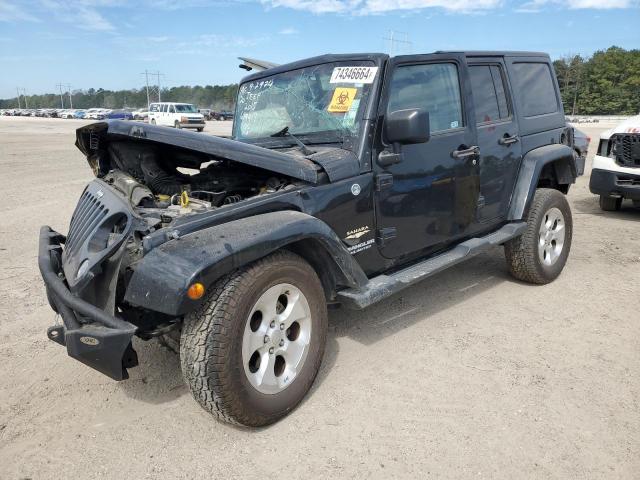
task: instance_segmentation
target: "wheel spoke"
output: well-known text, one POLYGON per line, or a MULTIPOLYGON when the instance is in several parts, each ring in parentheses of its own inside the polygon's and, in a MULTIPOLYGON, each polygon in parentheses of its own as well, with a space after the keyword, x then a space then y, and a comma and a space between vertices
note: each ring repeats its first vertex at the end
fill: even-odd
POLYGON ((298 365, 303 355, 308 344, 304 338, 303 340, 302 333, 297 340, 293 341, 287 342, 282 350, 282 354, 287 362, 287 366, 295 372, 298 365))
POLYGON ((293 295, 289 295, 288 300, 288 304, 286 310, 282 314, 277 317, 277 321, 285 324, 285 329, 289 327, 293 322, 302 320, 308 317, 308 314, 302 301, 300 301, 300 293, 293 295))
POLYGON ((267 353, 261 358, 265 366, 261 365, 261 367, 257 373, 258 379, 258 385, 264 387, 277 387, 278 383, 274 370, 275 366, 275 355, 267 353))
POLYGON ((256 304, 255 309, 260 310, 263 314, 263 316, 267 323, 271 321, 277 314, 276 311, 278 298, 282 293, 282 288, 279 286, 274 286, 267 290, 260 298, 256 304))
POLYGON ((249 356, 254 352, 263 348, 265 344, 264 338, 266 329, 261 327, 257 332, 251 332, 250 329, 247 335, 245 332, 245 343, 247 347, 247 352, 249 356))

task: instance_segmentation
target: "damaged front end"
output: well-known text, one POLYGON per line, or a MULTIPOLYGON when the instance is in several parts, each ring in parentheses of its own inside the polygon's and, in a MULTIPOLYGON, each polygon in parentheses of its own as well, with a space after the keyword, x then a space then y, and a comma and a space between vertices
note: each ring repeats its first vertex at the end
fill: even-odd
POLYGON ((135 231, 141 227, 124 201, 100 181, 96 180, 88 185, 82 195, 72 218, 68 236, 62 235, 43 225, 40 232, 39 267, 45 284, 50 305, 62 317, 63 325, 49 327, 47 334, 50 339, 66 347, 69 355, 116 380, 128 379, 127 369, 138 365, 137 356, 130 341, 139 328, 116 314, 116 288, 122 261, 135 231))
POLYGON ((214 137, 206 137, 181 131, 167 133, 165 128, 139 125, 118 121, 93 124, 78 130, 77 145, 86 156, 97 178, 87 185, 74 211, 66 237, 47 226, 42 227, 40 234, 39 266, 51 307, 61 316, 63 324, 48 328, 48 338, 66 347, 69 355, 116 380, 128 379, 127 369, 138 365, 137 355, 132 346, 133 335, 147 339, 167 333, 178 326, 181 319, 177 314, 163 313, 163 304, 152 310, 127 300, 127 287, 136 270, 152 247, 145 246, 145 238, 158 233, 170 243, 176 226, 235 205, 246 200, 297 188, 297 185, 317 182, 319 169, 315 163, 301 157, 214 137))

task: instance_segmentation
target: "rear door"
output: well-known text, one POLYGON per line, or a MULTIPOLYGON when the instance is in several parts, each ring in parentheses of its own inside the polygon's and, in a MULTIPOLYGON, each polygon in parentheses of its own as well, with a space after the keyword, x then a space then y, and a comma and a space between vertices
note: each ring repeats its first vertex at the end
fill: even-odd
POLYGON ((522 150, 517 121, 513 112, 511 96, 504 63, 501 57, 469 58, 469 74, 474 102, 478 141, 480 149, 480 191, 478 216, 483 228, 501 222, 506 216, 517 173, 522 159, 522 150))
MULTIPOLYGON (((376 165, 376 211, 378 230, 378 245, 382 254, 389 259, 441 248, 461 237, 467 236, 475 221, 479 188, 476 135, 465 56, 458 54, 434 54, 428 55, 394 57, 388 65, 381 105, 381 112, 383 116, 393 111, 420 107, 430 113, 430 139, 427 143, 399 146, 403 159, 398 163, 387 166, 376 165)), ((386 144, 383 133, 379 127, 375 155, 394 150, 393 146, 386 144)))

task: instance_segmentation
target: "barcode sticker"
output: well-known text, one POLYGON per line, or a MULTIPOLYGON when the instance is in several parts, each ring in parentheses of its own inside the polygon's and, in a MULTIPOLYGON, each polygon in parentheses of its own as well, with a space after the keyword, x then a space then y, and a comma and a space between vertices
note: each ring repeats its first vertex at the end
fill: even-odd
POLYGON ((375 78, 379 67, 354 66, 348 67, 335 67, 331 75, 330 83, 338 83, 371 84, 375 78))

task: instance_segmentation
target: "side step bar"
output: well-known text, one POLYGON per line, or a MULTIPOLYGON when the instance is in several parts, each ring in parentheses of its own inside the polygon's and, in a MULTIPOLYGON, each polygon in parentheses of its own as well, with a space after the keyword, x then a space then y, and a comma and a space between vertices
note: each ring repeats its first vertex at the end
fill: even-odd
POLYGON ((508 223, 498 230, 484 237, 470 239, 458 245, 446 252, 389 275, 380 275, 369 280, 367 284, 360 289, 348 289, 339 291, 337 295, 338 301, 348 308, 357 309, 362 309, 396 293, 411 285, 416 283, 441 271, 487 250, 493 246, 500 245, 522 234, 526 228, 526 222, 508 223))

